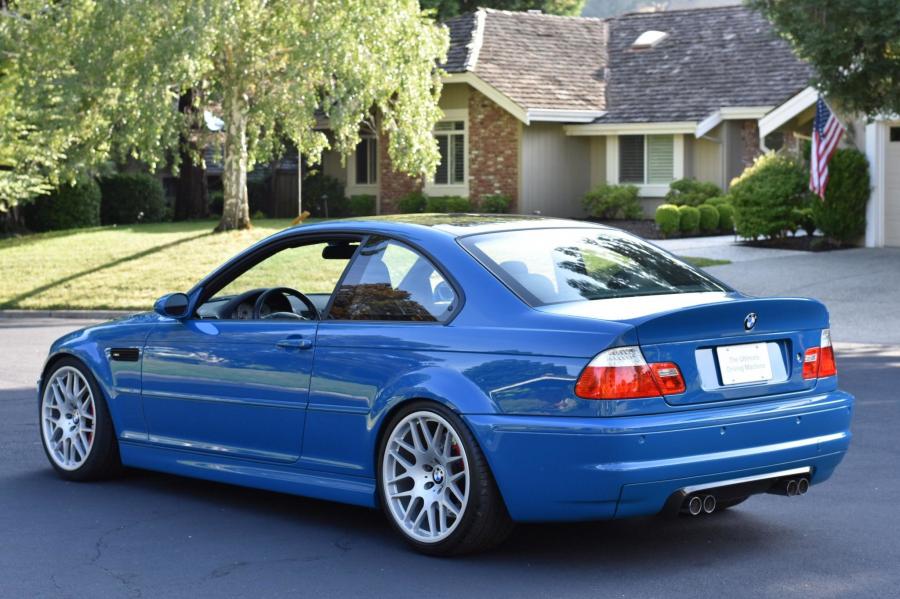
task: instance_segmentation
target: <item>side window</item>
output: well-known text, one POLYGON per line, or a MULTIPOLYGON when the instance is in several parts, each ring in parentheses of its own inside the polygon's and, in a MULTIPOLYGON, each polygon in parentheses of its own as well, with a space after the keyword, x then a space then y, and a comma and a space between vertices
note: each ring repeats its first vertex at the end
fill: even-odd
POLYGON ((447 320, 456 305, 456 297, 452 288, 429 260, 411 248, 397 241, 373 237, 364 246, 351 266, 334 300, 329 318, 341 320, 443 322, 447 320))

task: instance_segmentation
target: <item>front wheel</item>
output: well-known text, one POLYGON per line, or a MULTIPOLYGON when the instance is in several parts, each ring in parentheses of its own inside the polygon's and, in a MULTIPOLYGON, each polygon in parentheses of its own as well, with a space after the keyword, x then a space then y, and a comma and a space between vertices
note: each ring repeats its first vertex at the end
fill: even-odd
POLYGON ((117 473, 121 469, 117 443, 112 423, 103 395, 92 374, 76 359, 67 357, 58 361, 42 382, 40 409, 40 427, 44 450, 51 464, 59 475, 65 479, 83 481, 105 478, 117 473))
POLYGON ((379 489, 382 506, 392 524, 408 542, 421 552, 432 555, 451 555, 483 551, 500 543, 507 537, 513 525, 483 454, 470 431, 456 414, 440 405, 424 402, 415 402, 397 413, 388 424, 379 451, 379 489))

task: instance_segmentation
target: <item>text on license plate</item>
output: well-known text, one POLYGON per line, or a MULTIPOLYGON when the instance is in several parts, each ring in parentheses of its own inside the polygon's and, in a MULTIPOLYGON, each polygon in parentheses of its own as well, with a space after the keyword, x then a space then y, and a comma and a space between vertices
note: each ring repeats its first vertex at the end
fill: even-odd
POLYGON ((773 378, 772 367, 767 343, 733 345, 717 347, 716 349, 723 385, 768 381, 773 378))

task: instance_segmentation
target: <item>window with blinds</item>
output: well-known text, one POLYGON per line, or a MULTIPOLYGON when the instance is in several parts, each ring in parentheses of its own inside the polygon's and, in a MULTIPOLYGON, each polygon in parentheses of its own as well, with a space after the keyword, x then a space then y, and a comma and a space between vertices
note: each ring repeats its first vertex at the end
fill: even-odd
POLYGON ((674 178, 674 135, 624 135, 619 137, 619 183, 648 184, 669 184, 674 178))
POLYGON ((360 143, 357 145, 355 157, 355 181, 357 185, 367 185, 377 183, 377 142, 375 137, 361 137, 360 143))
POLYGON ((440 162, 435 173, 434 183, 440 185, 465 184, 465 121, 442 121, 435 126, 434 134, 437 140, 440 157, 440 162))
POLYGON ((619 137, 619 181, 622 183, 644 183, 644 169, 645 137, 642 135, 624 135, 619 137))

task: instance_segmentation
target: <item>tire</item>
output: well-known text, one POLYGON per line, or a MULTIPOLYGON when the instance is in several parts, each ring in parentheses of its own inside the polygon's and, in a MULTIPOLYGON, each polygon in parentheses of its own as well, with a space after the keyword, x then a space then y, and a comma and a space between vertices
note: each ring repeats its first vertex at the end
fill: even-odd
POLYGON ((122 470, 117 440, 104 395, 91 372, 77 359, 66 357, 55 362, 42 381, 39 400, 39 427, 43 448, 50 463, 59 476, 67 480, 78 481, 98 480, 118 475, 122 470))
POLYGON ((415 401, 399 410, 387 424, 379 446, 377 466, 378 493, 382 507, 388 519, 401 536, 419 552, 434 556, 448 556, 484 551, 502 543, 513 529, 513 524, 483 453, 473 435, 459 416, 443 406, 431 402, 415 401))

